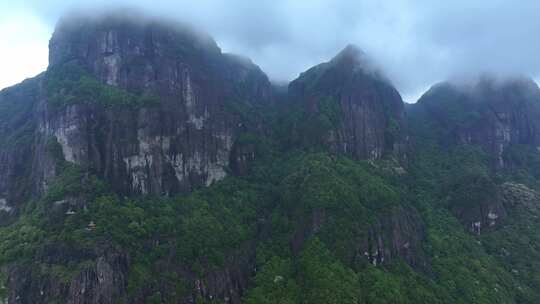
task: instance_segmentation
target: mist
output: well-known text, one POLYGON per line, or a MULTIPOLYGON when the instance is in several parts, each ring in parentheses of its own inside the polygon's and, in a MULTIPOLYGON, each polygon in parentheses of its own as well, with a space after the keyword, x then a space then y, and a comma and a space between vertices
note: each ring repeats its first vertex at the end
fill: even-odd
POLYGON ((433 84, 446 79, 460 79, 482 74, 505 76, 524 75, 536 78, 540 77, 540 39, 536 36, 540 28, 540 2, 531 0, 513 1, 490 0, 439 2, 423 0, 414 1, 399 0, 383 3, 373 0, 303 0, 299 1, 271 0, 188 1, 168 0, 115 1, 85 0, 77 1, 57 0, 43 1, 39 0, 13 1, 0 0, 0 88, 12 85, 45 69, 47 65, 47 42, 59 17, 75 10, 90 12, 120 6, 132 6, 149 14, 190 24, 195 28, 210 34, 224 51, 247 56, 262 68, 273 81, 282 83, 292 80, 311 66, 329 60, 348 44, 355 44, 371 57, 397 88, 406 102, 413 102, 433 84))

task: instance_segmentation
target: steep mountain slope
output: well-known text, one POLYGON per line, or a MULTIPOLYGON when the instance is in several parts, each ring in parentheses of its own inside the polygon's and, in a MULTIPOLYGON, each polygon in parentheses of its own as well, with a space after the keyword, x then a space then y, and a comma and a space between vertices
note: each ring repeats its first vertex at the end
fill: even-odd
POLYGON ((223 54, 211 39, 188 29, 133 17, 106 16, 98 19, 82 16, 66 19, 59 23, 50 43, 50 65, 46 73, 21 85, 2 91, 2 103, 7 108, 12 104, 17 105, 2 112, 11 117, 2 124, 1 129, 7 139, 16 135, 13 129, 18 128, 28 136, 24 146, 9 146, 2 154, 7 166, 19 166, 17 175, 13 173, 14 167, 2 170, 1 199, 4 213, 16 213, 25 197, 12 184, 24 177, 33 186, 36 197, 46 192, 57 173, 54 167, 54 160, 45 152, 55 141, 60 145, 63 158, 70 163, 77 165, 109 182, 117 193, 167 195, 190 190, 202 185, 208 185, 225 177, 230 162, 242 159, 232 155, 238 137, 245 132, 263 132, 258 116, 246 118, 251 109, 266 106, 272 102, 272 87, 262 71, 248 60, 232 55, 223 54), (24 157, 24 161, 17 161, 17 157, 24 157))
POLYGON ((16 205, 31 198, 33 186, 31 182, 33 151, 32 144, 34 131, 37 127, 37 118, 34 110, 41 96, 40 86, 43 76, 41 75, 33 79, 27 80, 16 86, 0 91, 0 206, 0 220, 4 223, 9 222, 13 215, 17 213, 16 205))
MULTIPOLYGON (((450 149, 457 146, 479 147, 479 151, 490 165, 488 172, 464 174, 461 181, 451 186, 462 193, 469 193, 477 197, 455 197, 452 207, 455 213, 469 225, 470 229, 479 233, 482 229, 492 227, 505 218, 507 213, 503 204, 502 193, 490 176, 493 169, 500 174, 514 174, 525 168, 525 173, 538 177, 536 163, 538 153, 540 125, 540 90, 533 80, 524 78, 500 79, 484 77, 469 85, 446 83, 436 85, 427 92, 412 109, 411 114, 418 134, 450 149), (492 189, 483 193, 476 187, 492 189), (463 203, 472 200, 476 203, 463 203)), ((425 145, 426 141, 418 144, 425 145)))
POLYGON ((506 157, 512 146, 525 145, 535 148, 540 145, 540 122, 538 118, 540 114, 540 89, 532 79, 523 78, 503 79, 484 77, 472 85, 458 85, 450 83, 441 83, 431 88, 418 102, 433 122, 433 127, 441 131, 439 138, 449 144, 468 144, 482 146, 492 160, 494 166, 501 169, 513 164, 506 157))
POLYGON ((416 105, 411 105, 408 110, 413 146, 415 153, 413 180, 418 190, 434 196, 435 206, 451 211, 471 234, 475 235, 478 242, 516 281, 514 301, 518 303, 534 303, 540 299, 538 286, 535 257, 539 253, 534 241, 538 236, 537 207, 540 203, 537 199, 538 183, 538 123, 540 116, 540 90, 533 80, 525 78, 511 78, 501 79, 486 77, 467 85, 451 83, 438 84, 428 91, 416 105))
POLYGON ((222 53, 211 38, 188 28, 142 16, 116 12, 98 16, 74 16, 61 20, 50 42, 50 67, 43 74, 0 92, 0 301, 11 303, 408 303, 538 303, 540 299, 538 234, 540 210, 540 153, 537 148, 539 89, 532 81, 520 79, 497 81, 486 79, 469 87, 443 83, 432 88, 417 105, 405 107, 398 92, 359 48, 349 46, 329 61, 307 70, 286 89, 273 87, 263 72, 247 59, 222 53))
POLYGON ((333 151, 345 153, 356 159, 380 159, 383 155, 392 154, 403 157, 405 153, 406 140, 405 135, 404 105, 399 93, 391 84, 373 65, 362 51, 355 46, 349 45, 330 61, 316 66, 301 74, 299 78, 291 82, 289 89, 291 102, 296 103, 305 112, 302 120, 306 121, 306 126, 301 126, 300 137, 313 137, 311 144, 317 143, 330 146, 333 151))
MULTIPOLYGON (((50 67, 43 75, 28 82, 36 93, 22 101, 29 104, 20 112, 28 122, 30 138, 23 146, 31 152, 20 157, 33 160, 27 174, 6 172, 7 187, 22 178, 30 185, 19 198, 6 200, 4 208, 16 222, 5 228, 2 257, 10 301, 35 303, 56 300, 78 303, 112 302, 122 299, 132 302, 145 302, 158 293, 170 301, 217 297, 237 304, 247 289, 257 257, 264 256, 256 247, 291 244, 285 255, 299 256, 318 234, 332 250, 339 248, 342 260, 355 265, 379 265, 403 258, 412 267, 427 268, 421 245, 424 234, 422 221, 413 207, 402 204, 393 187, 369 169, 326 154, 283 154, 274 144, 285 139, 272 134, 265 114, 272 111, 272 90, 265 75, 248 60, 222 54, 211 39, 184 28, 173 27, 154 21, 108 15, 100 18, 81 17, 65 19, 59 24, 51 41, 50 67), (227 171, 245 176, 243 180, 231 176, 224 185, 178 199, 157 199, 224 179, 227 171), (282 227, 266 222, 272 217, 291 223, 282 227), (179 278, 177 284, 160 275, 165 267, 169 276, 179 278), (340 183, 346 192, 343 197, 333 197, 340 183), (348 233, 350 239, 336 242, 340 233, 348 233), (339 205, 346 202, 349 215, 339 205), (276 161, 288 165, 273 168, 276 161), (262 170, 272 176, 262 177, 262 170), (21 229, 29 233, 17 235, 21 229), (155 197, 144 199, 140 195, 155 197)), ((392 95, 396 114, 391 114, 375 100, 367 99, 367 106, 376 118, 365 127, 378 136, 369 142, 355 144, 355 149, 376 149, 373 155, 357 152, 356 158, 379 159, 387 147, 384 138, 390 116, 401 117, 403 106, 398 94, 388 84, 384 84, 392 95)), ((349 47, 333 60, 334 70, 347 76, 340 81, 348 86, 344 94, 358 84, 380 82, 380 77, 351 69, 345 61, 356 60, 349 47)), ((17 88, 3 90, 6 106, 19 102, 13 95, 17 88)), ((5 132, 24 126, 16 121, 6 120, 5 132)), ((347 122, 347 110, 338 113, 347 122)), ((279 253, 268 250, 269 258, 279 253)), ((362 98, 350 102, 363 104, 362 98)))

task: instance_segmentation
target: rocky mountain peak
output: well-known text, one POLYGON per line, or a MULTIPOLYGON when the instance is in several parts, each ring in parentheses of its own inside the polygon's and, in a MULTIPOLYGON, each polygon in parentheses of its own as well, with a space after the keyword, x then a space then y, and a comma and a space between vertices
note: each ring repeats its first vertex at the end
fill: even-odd
MULTIPOLYGON (((15 117, 23 117, 12 125, 0 123, 0 134, 11 132, 16 128, 23 129, 33 136, 22 147, 6 149, 0 146, 0 159, 26 162, 19 169, 33 167, 24 178, 36 196, 43 195, 62 172, 56 164, 65 162, 83 171, 97 175, 111 185, 114 191, 127 195, 171 195, 214 183, 225 177, 232 162, 237 167, 241 167, 252 158, 252 153, 245 157, 236 141, 245 132, 261 132, 262 124, 249 122, 245 114, 256 106, 268 105, 272 100, 272 87, 266 75, 248 59, 223 53, 212 38, 188 27, 127 11, 97 15, 78 14, 65 17, 60 21, 50 41, 50 63, 47 71, 26 85, 19 98, 17 88, 7 89, 0 99, 11 112, 10 102, 25 105, 15 117), (17 157, 19 151, 29 151, 22 160, 17 157), (57 146, 56 155, 48 152, 50 146, 57 146)), ((4 170, 0 172, 0 207, 10 211, 10 215, 16 214, 25 201, 18 186, 22 177, 13 178, 12 171, 4 170)), ((257 121, 257 114, 251 113, 253 121, 257 121)), ((69 206, 75 210, 83 205, 69 206)))
POLYGON ((66 63, 76 63, 85 69, 104 83, 136 91, 163 91, 162 85, 166 80, 176 76, 170 74, 175 67, 179 65, 215 66, 219 64, 222 55, 220 49, 212 38, 189 27, 178 23, 163 21, 132 11, 122 12, 114 11, 98 15, 77 15, 64 17, 58 24, 49 44, 49 69, 60 66, 66 63))
POLYGON ((540 89, 536 83, 532 78, 523 76, 506 77, 506 78, 485 76, 480 79, 473 88, 471 94, 478 98, 483 98, 484 101, 490 103, 512 103, 517 106, 517 103, 536 103, 540 104, 540 89))
POLYGON ((350 63, 359 63, 362 59, 366 57, 366 54, 363 52, 361 48, 356 45, 352 44, 348 44, 345 48, 340 51, 332 60, 332 62, 339 63, 337 62, 350 63))
POLYGON ((474 81, 448 82, 434 86, 416 105, 405 106, 398 92, 361 49, 351 44, 328 61, 305 71, 286 88, 283 84, 272 86, 260 68, 247 58, 222 52, 212 38, 191 29, 128 10, 95 15, 71 15, 60 22, 51 40, 50 68, 39 76, 0 92, 0 303, 214 303, 241 304, 266 303, 269 298, 281 303, 393 303, 397 300, 408 303, 540 303, 540 252, 535 244, 540 244, 540 88, 529 78, 482 77, 474 81))
POLYGON ((328 64, 337 68, 338 68, 344 72, 347 72, 352 74, 359 73, 370 74, 371 77, 375 77, 385 81, 390 82, 384 75, 379 68, 372 58, 367 54, 359 47, 353 44, 348 44, 345 48, 340 51, 337 55, 332 58, 328 64))
POLYGON ((537 85, 532 79, 525 77, 496 77, 489 75, 485 75, 472 82, 464 83, 446 82, 435 85, 419 100, 418 106, 426 110, 431 120, 443 130, 444 135, 438 136, 448 144, 470 144, 482 146, 491 158, 496 168, 503 168, 509 165, 508 160, 504 158, 508 148, 514 145, 526 145, 536 149, 540 144, 540 125, 536 117, 540 116, 540 90, 537 85))
POLYGON ((328 62, 317 65, 303 73, 289 85, 291 98, 302 103, 304 108, 313 115, 323 114, 329 117, 331 123, 326 127, 328 132, 323 138, 324 145, 332 147, 334 151, 340 151, 359 159, 380 159, 384 154, 394 153, 398 155, 404 146, 403 138, 404 124, 403 126, 404 106, 401 97, 392 84, 375 70, 364 53, 357 46, 349 45, 328 62))
POLYGON ((58 23, 49 44, 49 66, 60 64, 70 60, 96 60, 117 55, 146 56, 160 56, 175 55, 175 51, 192 51, 192 55, 211 54, 215 55, 221 52, 215 41, 208 34, 197 31, 186 24, 154 18, 137 11, 127 10, 129 11, 114 11, 96 15, 77 14, 63 17, 58 23))
POLYGON ((469 96, 477 101, 481 98, 485 102, 493 102, 489 95, 503 95, 509 92, 512 92, 523 95, 532 96, 537 95, 540 89, 536 83, 532 78, 523 75, 515 76, 497 76, 489 74, 483 74, 475 78, 469 78, 457 80, 451 80, 438 83, 431 87, 418 102, 437 102, 435 99, 423 98, 435 93, 447 92, 452 91, 457 94, 461 94, 469 96))

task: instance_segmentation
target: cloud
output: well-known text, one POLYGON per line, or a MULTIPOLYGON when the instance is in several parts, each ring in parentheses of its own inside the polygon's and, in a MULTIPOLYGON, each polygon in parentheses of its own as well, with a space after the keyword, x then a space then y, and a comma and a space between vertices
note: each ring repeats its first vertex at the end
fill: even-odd
MULTIPOLYGON (((162 15, 190 23, 212 35, 224 51, 233 52, 250 57, 274 80, 289 81, 311 66, 328 60, 347 44, 354 43, 376 60, 407 101, 413 101, 432 84, 442 80, 486 72, 503 75, 523 74, 535 77, 540 76, 540 39, 535 36, 540 29, 540 18, 536 17, 540 9, 540 2, 533 0, 512 1, 494 0, 458 0, 447 2, 420 0, 413 1, 407 0, 382 1, 374 0, 207 0, 190 1, 168 0, 142 0, 138 1, 116 0, 48 0, 23 0, 0 4, 0 19, 18 19, 19 27, 32 30, 21 30, 16 36, 24 35, 30 43, 17 45, 6 39, 1 39, 0 58, 11 56, 10 62, 24 62, 28 59, 25 53, 17 51, 26 46, 35 50, 37 61, 47 56, 39 54, 45 46, 36 46, 48 39, 58 18, 74 8, 86 10, 116 5, 135 5, 152 14, 162 15), (39 20, 32 25, 26 25, 27 20, 39 20)), ((0 86, 5 85, 7 77, 4 61, 0 61, 1 73, 0 86)), ((13 30, 0 21, 0 33, 13 30)), ((32 69, 22 69, 15 74, 27 73, 32 69)), ((34 65, 33 69, 42 68, 42 63, 34 65)))

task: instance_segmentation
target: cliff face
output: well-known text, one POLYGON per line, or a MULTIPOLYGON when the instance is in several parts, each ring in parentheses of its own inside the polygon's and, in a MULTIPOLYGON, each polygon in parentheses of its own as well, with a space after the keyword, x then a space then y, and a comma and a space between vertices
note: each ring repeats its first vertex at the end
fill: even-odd
MULTIPOLYGON (((120 245, 111 230, 126 230, 130 236, 143 218, 102 230, 89 227, 89 221, 103 227, 124 217, 113 216, 107 220, 96 216, 96 178, 110 186, 109 193, 125 198, 169 196, 222 180, 229 172, 246 175, 260 148, 257 143, 272 136, 263 118, 263 111, 274 103, 273 90, 265 74, 247 59, 222 53, 211 38, 188 29, 146 20, 110 16, 98 18, 77 17, 60 22, 50 42, 50 66, 45 73, 18 86, 1 91, 0 106, 4 106, 0 128, 6 144, 0 147, 0 156, 4 160, 0 174, 0 207, 3 225, 14 220, 31 199, 39 203, 31 209, 42 217, 34 224, 46 234, 59 235, 33 245, 33 262, 19 263, 12 257, 0 270, 7 274, 8 300, 14 303, 43 303, 60 299, 68 303, 113 303, 119 299, 127 299, 133 303, 145 303, 156 294, 190 304, 198 298, 222 300, 226 303, 239 303, 249 287, 257 261, 259 242, 272 242, 272 225, 265 210, 252 211, 262 217, 223 227, 242 237, 241 248, 223 248, 221 265, 213 267, 204 251, 188 259, 184 256, 192 244, 181 244, 182 240, 193 243, 198 241, 184 235, 193 232, 180 230, 174 238, 170 235, 179 226, 191 224, 196 231, 215 227, 201 201, 202 213, 180 212, 162 235, 143 234, 135 243, 151 252, 162 245, 166 254, 148 265, 131 243, 120 245), (135 290, 130 285, 140 279, 138 273, 141 263, 151 272, 173 274, 182 284, 182 294, 177 293, 180 283, 161 278, 135 290)), ((405 142, 402 101, 396 90, 381 76, 363 64, 360 51, 350 46, 329 62, 311 69, 290 85, 290 96, 311 118, 323 114, 333 123, 324 132, 331 151, 361 159, 377 160, 389 155, 404 157, 405 142)), ((385 265, 400 259, 419 269, 429 268, 421 246, 426 236, 423 222, 415 208, 397 203, 388 214, 377 209, 362 209, 363 200, 346 197, 370 218, 369 224, 347 214, 352 238, 343 242, 347 247, 343 254, 356 265, 385 265)), ((297 205, 301 215, 284 238, 295 256, 302 255, 306 242, 320 234, 330 235, 342 233, 333 229, 344 215, 330 208, 309 208, 292 199, 287 204, 297 205)), ((383 203, 391 198, 372 194, 369 185, 359 184, 360 193, 370 193, 370 204, 383 203)), ((230 239, 221 230, 200 238, 230 239)), ((261 191, 256 200, 233 212, 241 213, 267 194, 261 191)), ((230 197, 232 205, 247 199, 243 193, 230 197)), ((270 204, 281 204, 283 194, 274 193, 270 204)), ((273 214, 287 218, 296 216, 277 208, 273 214)), ((324 163, 333 169, 335 158, 323 157, 324 163)), ((274 169, 274 175, 284 174, 287 170, 274 169)), ((322 191, 316 198, 326 204, 322 191)), ((151 231, 160 221, 152 219, 151 231)), ((314 161, 312 170, 318 170, 318 161, 314 161)), ((374 179, 372 188, 382 181, 374 179)), ((215 221, 223 221, 221 212, 215 221)))
POLYGON ((21 200, 21 190, 15 189, 15 169, 18 176, 32 168, 29 178, 38 194, 46 191, 55 176, 53 162, 46 154, 47 143, 54 138, 61 146, 65 161, 79 165, 109 182, 118 193, 165 195, 191 190, 197 186, 208 185, 225 177, 232 156, 231 152, 239 134, 246 132, 256 133, 262 131, 262 126, 255 116, 251 123, 245 120, 245 112, 257 107, 267 106, 272 100, 270 83, 264 73, 247 59, 222 53, 213 40, 186 28, 132 18, 114 17, 97 19, 80 17, 60 22, 50 42, 50 66, 43 76, 2 92, 1 103, 21 108, 19 115, 2 121, 1 132, 14 136, 15 127, 29 134, 29 139, 24 146, 9 146, 0 153, 6 170, 1 170, 0 185, 0 203, 5 213, 14 212, 21 200))
POLYGON ((450 185, 450 208, 471 233, 480 234, 501 226, 508 217, 508 208, 505 206, 502 191, 488 172, 495 172, 502 175, 514 172, 517 167, 536 175, 531 158, 535 159, 540 142, 540 90, 533 80, 524 78, 510 78, 500 79, 489 77, 483 77, 467 85, 448 82, 435 85, 412 107, 411 115, 418 125, 423 125, 424 137, 430 138, 449 151, 465 147, 479 147, 485 157, 487 166, 486 170, 476 171, 477 162, 468 168, 464 168, 459 181, 450 185))
POLYGON ((510 79, 500 80, 492 78, 484 78, 474 84, 468 86, 445 83, 435 85, 418 101, 418 106, 424 108, 431 120, 434 127, 440 130, 444 130, 439 139, 447 144, 468 144, 481 146, 491 158, 494 168, 502 169, 511 165, 505 159, 505 154, 510 146, 517 145, 526 145, 536 149, 540 144, 540 122, 537 118, 540 114, 540 90, 534 81, 530 79, 510 79))
MULTIPOLYGON (((9 146, 2 154, 6 168, 0 181, 0 202, 4 216, 15 213, 25 197, 38 196, 46 191, 56 176, 54 161, 46 152, 52 138, 59 143, 65 160, 84 168, 109 182, 116 192, 128 195, 167 195, 188 191, 202 185, 207 185, 224 178, 229 165, 235 173, 247 172, 246 165, 253 157, 253 149, 237 143, 238 135, 245 133, 264 133, 264 126, 256 110, 271 104, 273 99, 271 85, 263 72, 247 59, 223 53, 211 38, 187 28, 169 25, 142 18, 110 16, 98 18, 80 16, 60 21, 50 42, 50 66, 45 74, 18 87, 4 90, 2 95, 6 106, 22 100, 20 107, 27 106, 10 125, 0 126, 4 132, 12 132, 14 128, 23 128, 29 135, 25 146, 9 146), (31 191, 14 190, 13 170, 29 172, 25 177, 31 191), (14 148, 20 153, 9 153, 14 148)), ((405 145, 403 101, 390 83, 367 65, 360 50, 349 46, 329 62, 310 69, 290 85, 291 99, 299 101, 311 117, 323 112, 331 116, 332 123, 326 131, 323 140, 334 152, 342 152, 358 159, 378 159, 389 153, 404 158, 405 145)))
POLYGON ((289 89, 291 101, 301 104, 308 117, 324 115, 328 121, 327 125, 321 124, 325 132, 322 144, 330 146, 334 151, 344 153, 358 159, 379 159, 384 155, 394 154, 400 157, 405 156, 406 139, 404 117, 404 104, 399 94, 389 81, 373 68, 363 52, 356 47, 349 45, 329 62, 318 65, 301 74, 299 78, 290 83, 289 89))
MULTIPOLYGON (((270 92, 267 78, 261 70, 248 59, 228 54, 223 54, 212 38, 203 33, 198 32, 188 26, 149 19, 144 16, 112 14, 99 17, 77 16, 61 20, 57 26, 49 45, 50 50, 49 59, 50 67, 58 66, 71 61, 75 61, 104 83, 123 88, 130 92, 159 94, 162 98, 167 97, 168 101, 177 102, 181 99, 216 98, 221 94, 228 93, 230 98, 243 98, 245 102, 268 102, 270 92), (210 86, 216 87, 211 92, 203 90, 210 86), (198 96, 187 96, 194 93, 208 95, 198 96)), ((195 107, 190 110, 201 110, 195 107)))
MULTIPOLYGON (((374 266, 385 266, 397 261, 404 261, 410 266, 418 270, 425 271, 429 270, 429 261, 424 252, 422 245, 426 238, 425 226, 421 217, 414 208, 406 208, 400 207, 393 211, 379 216, 369 226, 363 227, 361 235, 350 241, 354 243, 353 249, 348 253, 355 264, 369 263, 374 266)), ((335 215, 317 209, 309 216, 299 221, 292 237, 291 244, 293 250, 297 255, 303 248, 306 241, 315 236, 322 230, 327 228, 340 220, 335 215)))
MULTIPOLYGON (((6 225, 16 220, 23 208, 33 200, 43 203, 43 197, 54 191, 66 168, 76 168, 84 173, 71 182, 82 185, 89 184, 88 176, 95 176, 105 182, 116 195, 136 197, 145 196, 169 196, 211 184, 222 179, 230 172, 242 174, 256 155, 250 146, 237 141, 243 134, 260 135, 267 132, 263 119, 258 115, 273 102, 271 85, 264 73, 248 59, 222 52, 211 38, 187 28, 172 24, 111 14, 100 18, 81 17, 66 19, 59 23, 50 42, 50 64, 46 73, 0 92, 0 224, 6 225)), ((128 279, 133 266, 126 250, 113 245, 108 241, 97 244, 91 249, 84 249, 59 240, 51 240, 50 244, 40 244, 32 263, 1 265, 9 291, 5 298, 11 303, 42 303, 59 300, 68 303, 113 303, 126 296, 128 279), (62 278, 54 271, 68 265, 83 265, 62 278), (48 271, 36 270, 37 265, 61 265, 48 271)), ((186 264, 175 267, 194 288, 193 294, 206 298, 218 296, 238 304, 241 290, 245 289, 253 262, 252 249, 249 254, 240 256, 222 268, 210 270, 204 277, 196 276, 186 264)), ((92 202, 87 193, 75 192, 54 198, 50 208, 39 206, 45 211, 39 221, 54 223, 62 223, 86 212, 92 202)), ((130 298, 137 303, 146 303, 147 292, 153 292, 149 286, 130 298)), ((186 295, 186 301, 192 298, 191 288, 186 295)), ((168 281, 158 287, 167 290, 168 281)))
POLYGON ((32 161, 34 155, 33 142, 38 119, 34 110, 42 96, 41 84, 42 76, 38 76, 34 79, 27 80, 20 84, 0 92, 0 222, 5 223, 18 213, 17 206, 32 196, 32 184, 31 179, 33 166, 32 161))
POLYGON ((76 304, 89 303, 113 303, 125 294, 127 283, 127 274, 129 270, 129 258, 110 249, 99 252, 96 252, 97 256, 87 252, 74 252, 56 244, 47 248, 36 257, 37 260, 42 260, 50 265, 65 265, 79 258, 95 258, 92 263, 68 279, 60 279, 54 275, 54 268, 49 268, 45 274, 41 274, 34 268, 25 265, 16 267, 11 270, 7 283, 10 288, 8 303, 48 303, 60 300, 64 303, 76 304))
MULTIPOLYGON (((511 264, 496 264, 489 252, 502 252, 497 240, 511 248, 517 232, 527 234, 519 248, 539 257, 528 238, 535 240, 540 185, 530 181, 502 183, 496 175, 517 165, 509 150, 526 145, 538 154, 540 125, 540 89, 530 80, 497 81, 486 79, 470 87, 447 84, 436 85, 412 108, 406 124, 404 105, 398 92, 357 47, 349 46, 330 61, 311 68, 285 88, 272 88, 265 74, 248 59, 223 53, 211 38, 190 29, 149 19, 115 14, 97 18, 80 16, 61 21, 50 42, 50 66, 42 75, 0 92, 0 303, 197 303, 201 302, 260 303, 270 298, 285 303, 389 303, 398 298, 420 303, 471 303, 479 300, 509 303, 538 291, 534 274, 525 273, 522 286, 533 286, 517 295, 517 280, 505 271, 511 264), (427 145, 409 148, 409 135, 420 143, 426 133, 427 145), (273 112, 280 99, 286 113, 273 112), (407 128, 420 125, 420 133, 414 134, 407 128), (394 159, 410 165, 404 171, 394 159), (456 218, 472 233, 466 234, 456 218), (485 164, 483 157, 482 149, 490 158, 485 164), (290 139, 291 146, 280 145, 290 139)), ((529 261, 519 261, 520 271, 530 268, 529 261)))

